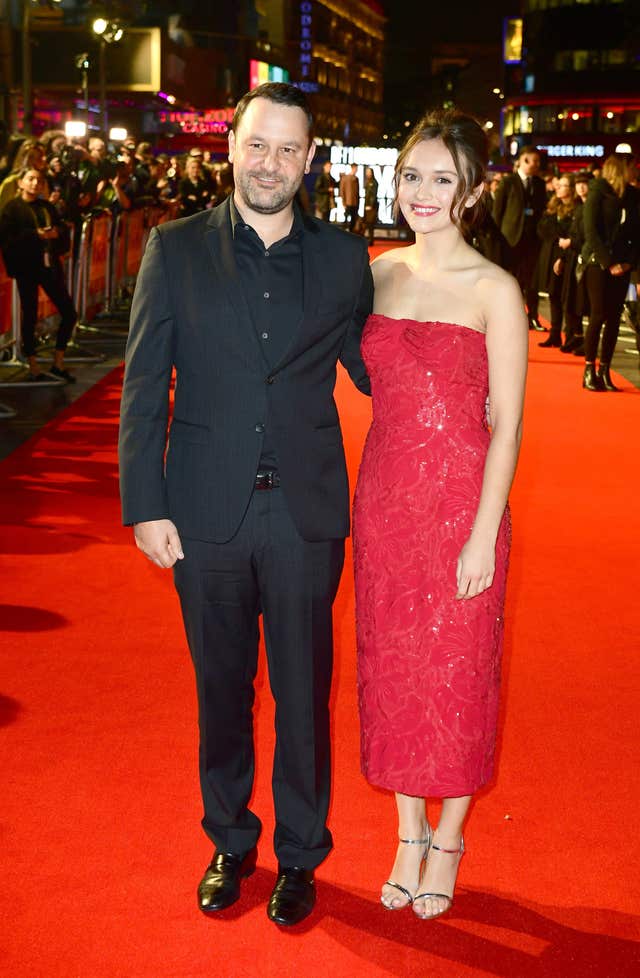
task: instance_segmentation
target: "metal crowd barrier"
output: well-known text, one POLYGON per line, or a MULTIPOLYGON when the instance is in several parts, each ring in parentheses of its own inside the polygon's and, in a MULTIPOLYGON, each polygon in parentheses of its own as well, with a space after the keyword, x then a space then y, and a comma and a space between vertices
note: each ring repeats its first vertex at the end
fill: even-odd
MULTIPOLYGON (((71 232, 71 247, 64 261, 66 283, 78 312, 78 321, 64 358, 69 362, 94 362, 104 359, 104 354, 89 352, 78 345, 79 336, 83 344, 96 342, 114 330, 126 333, 132 296, 136 278, 151 228, 177 216, 173 208, 148 207, 122 212, 114 219, 109 211, 95 212, 82 221, 77 249, 74 240, 74 227, 69 225, 71 232)), ((21 308, 15 280, 9 278, 0 255, 0 387, 21 387, 28 383, 28 369, 21 353, 21 308)), ((36 333, 41 338, 53 334, 53 323, 58 311, 40 289, 36 333)), ((59 386, 61 382, 53 377, 50 385, 59 386)), ((0 404, 0 417, 10 416, 2 412, 4 406, 0 404)))

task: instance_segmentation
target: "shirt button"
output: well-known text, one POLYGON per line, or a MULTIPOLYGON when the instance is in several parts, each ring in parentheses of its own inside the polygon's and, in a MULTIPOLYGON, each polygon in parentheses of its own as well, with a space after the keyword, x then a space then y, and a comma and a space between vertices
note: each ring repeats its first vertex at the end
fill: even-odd
POLYGON ((263 296, 265 299, 269 299, 270 297, 270 293, 267 291, 266 290, 263 294, 263 296))
POLYGON ((273 384, 275 379, 273 375, 269 375, 266 379, 266 383, 269 385, 273 384))
POLYGON ((269 334, 267 332, 263 332, 261 335, 264 340, 268 339, 269 338, 269 334))
POLYGON ((265 429, 265 428, 264 424, 258 422, 255 426, 255 431, 258 433, 263 433, 265 429))
POLYGON ((266 257, 269 257, 270 253, 267 249, 264 253, 265 258, 266 257))

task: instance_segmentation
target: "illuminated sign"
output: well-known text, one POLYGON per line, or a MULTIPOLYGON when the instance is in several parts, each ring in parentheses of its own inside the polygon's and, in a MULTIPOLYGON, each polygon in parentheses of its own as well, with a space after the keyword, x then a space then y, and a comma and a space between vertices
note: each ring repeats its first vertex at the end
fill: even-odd
POLYGON ((523 26, 522 18, 503 18, 503 60, 505 64, 519 64, 522 60, 523 26))
POLYGON ((230 131, 235 109, 230 107, 199 112, 191 111, 162 111, 158 113, 158 119, 160 123, 178 125, 183 133, 200 134, 220 134, 225 135, 230 131))
POLYGON ((300 4, 300 76, 303 81, 308 81, 311 73, 312 55, 312 25, 313 21, 312 14, 312 3, 307 0, 303 0, 300 4))
POLYGON ((253 89, 266 82, 289 82, 289 72, 284 68, 260 61, 252 59, 249 64, 250 82, 250 89, 253 89))
MULTIPOLYGON (((360 187, 360 196, 359 215, 364 215, 364 180, 365 168, 370 167, 378 184, 378 223, 389 225, 395 224, 392 211, 395 192, 393 181, 398 150, 390 147, 344 147, 332 146, 331 151, 331 175, 337 185, 342 174, 350 171, 351 164, 355 163, 358 168, 357 174, 360 187)), ((336 206, 331 212, 330 220, 342 223, 346 217, 341 199, 337 197, 336 206)))
POLYGON ((605 154, 605 147, 601 144, 555 144, 551 145, 537 144, 537 148, 546 152, 549 157, 588 158, 602 158, 605 154))

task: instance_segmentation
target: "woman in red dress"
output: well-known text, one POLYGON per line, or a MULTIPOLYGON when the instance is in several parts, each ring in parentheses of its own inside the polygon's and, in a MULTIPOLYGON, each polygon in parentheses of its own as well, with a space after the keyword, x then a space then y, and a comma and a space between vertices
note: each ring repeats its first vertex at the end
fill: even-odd
POLYGON ((396 171, 397 205, 416 236, 415 245, 386 252, 374 262, 375 304, 364 330, 362 350, 372 382, 373 415, 358 480, 354 516, 359 695, 362 769, 370 783, 395 791, 400 841, 389 881, 383 885, 381 900, 389 910, 409 906, 422 918, 435 918, 450 908, 464 843, 462 833, 472 796, 492 776, 497 716, 504 600, 510 537, 507 501, 519 452, 528 345, 527 321, 517 281, 468 245, 465 233, 482 206, 487 149, 485 133, 473 118, 452 111, 431 113, 419 123, 399 155, 396 171), (425 798, 442 798, 441 817, 433 830, 428 822, 425 798))

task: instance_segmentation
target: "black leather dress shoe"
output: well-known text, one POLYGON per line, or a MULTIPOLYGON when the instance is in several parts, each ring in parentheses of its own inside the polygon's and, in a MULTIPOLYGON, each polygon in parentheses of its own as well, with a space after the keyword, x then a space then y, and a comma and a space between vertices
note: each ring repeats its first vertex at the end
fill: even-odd
POLYGON ((279 866, 278 877, 267 908, 267 915, 272 921, 285 926, 297 924, 307 917, 311 912, 315 904, 316 894, 313 871, 297 867, 288 868, 279 866))
POLYGON ((561 340, 554 337, 550 335, 546 340, 539 343, 538 346, 544 348, 550 348, 552 347, 557 348, 561 348, 561 340))
POLYGON ((256 868, 257 850, 255 847, 244 856, 216 851, 212 861, 198 887, 198 899, 199 907, 203 912, 208 913, 225 909, 235 903, 240 895, 240 884, 242 879, 251 875, 256 868))

